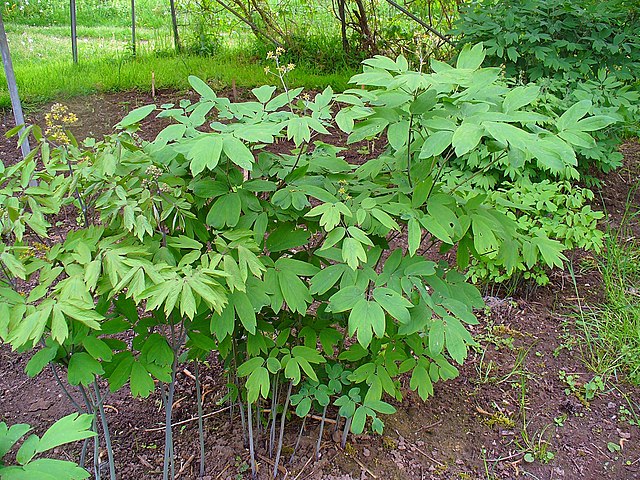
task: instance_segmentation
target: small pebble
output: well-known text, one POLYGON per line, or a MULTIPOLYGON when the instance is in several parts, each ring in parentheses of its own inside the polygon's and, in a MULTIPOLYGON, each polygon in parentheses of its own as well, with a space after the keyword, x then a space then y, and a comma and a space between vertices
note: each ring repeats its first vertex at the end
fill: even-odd
POLYGON ((369 449, 365 447, 363 450, 363 455, 364 457, 368 457, 372 454, 371 453, 369 449))

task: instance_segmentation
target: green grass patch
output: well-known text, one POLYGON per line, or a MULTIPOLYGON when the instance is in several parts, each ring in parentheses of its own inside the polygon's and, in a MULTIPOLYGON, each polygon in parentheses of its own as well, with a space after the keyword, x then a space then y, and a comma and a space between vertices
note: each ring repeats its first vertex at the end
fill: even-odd
MULTIPOLYGON (((610 230, 606 238, 606 247, 598 265, 601 274, 604 293, 604 302, 593 309, 584 311, 581 317, 589 351, 587 364, 596 374, 611 375, 625 374, 632 383, 640 384, 640 243, 628 227, 631 222, 637 222, 640 212, 625 215, 621 227, 616 230, 610 230)), ((631 208, 629 203, 627 210, 631 208)))
MULTIPOLYGON (((32 27, 9 24, 7 29, 20 94, 26 106, 31 107, 56 99, 101 92, 109 92, 133 90, 151 91, 151 78, 154 73, 156 89, 188 89, 187 76, 196 75, 210 82, 219 89, 229 87, 234 80, 238 87, 252 87, 266 83, 273 83, 275 79, 265 74, 263 69, 266 64, 244 45, 224 49, 213 56, 201 56, 189 53, 178 55, 172 50, 172 40, 169 34, 164 35, 153 29, 140 29, 137 58, 132 57, 127 29, 116 27, 84 27, 79 30, 79 64, 74 65, 71 59, 70 41, 67 30, 62 27, 32 27)), ((331 74, 323 74, 313 67, 303 63, 291 73, 289 79, 292 85, 315 89, 331 85, 336 90, 344 90, 350 77, 356 70, 346 68, 331 74)), ((8 108, 10 104, 5 77, 0 75, 0 108, 8 108)))

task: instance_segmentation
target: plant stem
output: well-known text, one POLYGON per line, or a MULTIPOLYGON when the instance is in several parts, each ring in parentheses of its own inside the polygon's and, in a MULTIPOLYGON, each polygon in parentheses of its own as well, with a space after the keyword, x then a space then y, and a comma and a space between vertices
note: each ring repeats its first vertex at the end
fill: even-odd
POLYGON ((291 455, 288 463, 291 464, 293 461, 296 452, 298 448, 305 425, 307 417, 306 415, 303 419, 301 427, 294 446, 293 451, 291 455))
POLYGON ((60 378, 54 365, 51 361, 49 364, 53 373, 55 379, 57 383, 63 391, 65 395, 70 401, 80 414, 81 413, 85 412, 84 410, 75 400, 70 393, 60 378))
POLYGON ((272 395, 272 405, 271 410, 272 416, 270 432, 269 445, 269 457, 273 459, 273 448, 275 441, 275 427, 277 415, 277 398, 278 388, 277 390, 278 382, 278 374, 276 374, 274 380, 273 390, 272 395))
POLYGON ((251 407, 251 403, 249 401, 247 404, 247 414, 249 439, 250 459, 252 474, 252 479, 257 479, 257 473, 255 457, 253 436, 252 415, 251 407))
POLYGON ((407 150, 407 176, 408 182, 410 187, 413 187, 412 183, 411 172, 411 147, 413 122, 414 116, 410 114, 410 119, 408 135, 407 150))
POLYGON ((284 405, 283 410, 281 417, 279 437, 277 450, 276 457, 274 463, 273 478, 276 478, 278 470, 279 463, 283 442, 284 430, 286 418, 286 413, 288 409, 290 399, 293 385, 293 381, 290 381, 289 384, 287 395, 284 405))
POLYGON ((352 417, 346 419, 345 425, 342 436, 341 443, 341 448, 345 448, 346 443, 348 435, 352 421, 352 417))
POLYGON ((110 480, 116 480, 116 472, 113 452, 109 428, 107 419, 103 404, 103 402, 97 380, 94 380, 93 386, 96 397, 96 401, 100 416, 105 443, 107 451, 110 475, 110 480))
POLYGON ((200 445, 200 464, 199 473, 200 477, 204 476, 205 470, 205 444, 204 440, 202 396, 199 371, 199 362, 196 358, 195 362, 196 392, 197 399, 198 417, 199 447, 200 445))
POLYGON ((79 385, 79 389, 82 395, 88 413, 92 413, 94 416, 92 423, 92 430, 96 435, 93 440, 94 446, 94 456, 93 460, 94 466, 94 474, 95 480, 101 480, 100 468, 99 461, 99 437, 97 425, 97 421, 95 415, 96 411, 95 409, 95 405, 90 396, 82 385, 79 385))
POLYGON ((173 446, 172 425, 172 409, 175 390, 178 360, 178 355, 183 336, 182 331, 176 341, 175 328, 174 322, 169 321, 171 335, 172 347, 174 353, 174 357, 172 365, 171 383, 169 385, 165 403, 165 451, 163 469, 163 480, 169 480, 169 470, 171 470, 171 479, 175 479, 175 470, 173 446))
POLYGON ((316 460, 319 460, 320 456, 320 450, 324 427, 325 425, 326 414, 328 405, 325 405, 323 409, 322 417, 320 425, 320 429, 316 446, 316 460))

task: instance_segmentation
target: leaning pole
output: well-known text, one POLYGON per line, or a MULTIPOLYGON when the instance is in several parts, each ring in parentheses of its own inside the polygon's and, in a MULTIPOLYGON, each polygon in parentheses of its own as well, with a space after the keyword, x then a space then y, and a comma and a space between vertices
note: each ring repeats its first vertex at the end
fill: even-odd
MULTIPOLYGON (((23 125, 21 132, 24 131, 25 122, 17 87, 16 80, 11 58, 5 29, 2 16, 2 9, 0 9, 0 49, 11 102, 16 126, 23 125)), ((25 138, 21 145, 23 158, 27 156, 30 152, 29 138, 25 138)))

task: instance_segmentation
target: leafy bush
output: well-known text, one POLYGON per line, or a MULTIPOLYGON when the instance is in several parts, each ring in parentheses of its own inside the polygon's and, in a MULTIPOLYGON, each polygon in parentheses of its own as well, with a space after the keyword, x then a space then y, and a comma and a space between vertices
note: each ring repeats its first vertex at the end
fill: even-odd
POLYGON ((523 76, 528 81, 544 78, 555 78, 572 83, 587 78, 595 78, 600 69, 605 69, 619 81, 636 81, 640 68, 640 40, 637 33, 640 29, 640 10, 637 3, 624 0, 516 0, 507 2, 490 0, 475 0, 461 7, 460 16, 454 31, 465 44, 483 42, 487 49, 488 60, 492 65, 504 64, 507 76, 514 77, 523 76))
MULTIPOLYGON (((365 61, 365 70, 351 80, 360 86, 336 96, 329 88, 312 97, 286 86, 285 75, 292 67, 280 64, 280 50, 271 55, 284 91, 278 94, 274 85, 252 89, 255 100, 236 104, 218 96, 199 78, 189 78, 201 100, 162 105, 158 116, 174 120, 151 142, 142 141, 137 133, 141 121, 158 109, 154 104, 134 110, 118 124, 121 133, 78 146, 69 132, 50 124, 46 132, 30 129, 39 145, 32 155, 2 173, 0 263, 5 273, 0 310, 0 337, 15 348, 28 349, 44 339, 45 346, 30 360, 27 371, 34 376, 52 360, 66 367, 69 384, 97 387, 96 377, 107 378, 112 392, 129 383, 132 395, 146 397, 155 389, 154 378, 169 385, 162 389, 169 427, 179 355, 197 362, 216 351, 230 378, 228 401, 239 404, 254 459, 253 422, 266 402, 270 402, 270 451, 276 450, 276 472, 282 444, 282 432, 290 405, 304 418, 314 408, 325 417, 331 404, 345 420, 343 443, 348 432, 383 431, 381 415, 396 411, 385 399, 402 399, 399 377, 409 375, 409 387, 424 399, 433 394, 433 382, 454 378, 474 341, 465 325, 477 323, 473 309, 483 306, 479 293, 454 266, 421 255, 435 245, 443 252, 456 248, 459 269, 468 267, 471 256, 513 273, 519 264, 561 266, 563 246, 540 230, 525 229, 512 214, 503 213, 484 195, 447 182, 440 172, 449 160, 492 157, 494 163, 506 159, 515 170, 531 163, 551 172, 574 176, 576 158, 571 143, 587 141, 590 129, 607 122, 606 117, 588 117, 580 103, 557 121, 525 109, 538 93, 529 87, 510 89, 502 82, 500 68, 480 68, 486 52, 478 46, 462 50, 455 68, 433 60, 433 74, 410 69, 405 58, 378 57, 365 61), (321 141, 338 139, 336 124, 352 144, 386 134, 389 145, 382 155, 352 166, 340 155, 343 147, 321 141), (51 240, 51 226, 59 212, 75 207, 80 223, 60 242, 51 240), (14 278, 37 280, 37 286, 25 296, 14 278), (131 344, 117 338, 122 332, 133 332, 131 344), (275 434, 278 413, 282 424, 279 443, 275 434), (407 232, 407 248, 394 239, 407 232)), ((166 429, 165 479, 170 477, 171 427, 166 429)), ((60 107, 48 118, 67 124, 74 119, 60 107)))
POLYGON ((41 437, 31 433, 16 452, 15 465, 6 465, 3 460, 9 452, 32 428, 27 424, 18 424, 8 427, 5 422, 0 422, 0 479, 5 480, 58 479, 79 480, 89 478, 89 473, 72 462, 46 458, 35 458, 39 455, 62 445, 89 438, 95 435, 90 429, 93 417, 89 415, 80 415, 76 413, 67 416, 54 423, 41 437))
POLYGON ((475 69, 485 60, 482 48, 477 46, 472 49, 466 46, 460 54, 456 68, 440 62, 431 62, 438 76, 461 82, 461 69, 466 76, 461 86, 467 88, 464 93, 453 94, 443 104, 429 110, 427 115, 415 116, 408 108, 401 114, 392 108, 407 96, 412 83, 390 80, 397 68, 383 61, 367 62, 375 68, 353 78, 361 85, 380 86, 377 91, 351 94, 368 99, 374 106, 364 113, 357 100, 353 109, 338 113, 337 121, 353 115, 367 119, 354 132, 362 130, 365 134, 387 128, 391 156, 400 164, 411 156, 416 175, 426 174, 439 180, 443 192, 460 194, 469 199, 482 195, 483 202, 510 217, 516 235, 512 241, 502 243, 496 239, 488 225, 486 233, 478 226, 473 226, 487 243, 481 249, 461 238, 457 252, 459 260, 469 258, 468 247, 475 248, 476 257, 471 278, 502 281, 518 273, 544 284, 548 279, 543 267, 560 266, 560 250, 576 247, 600 249, 603 235, 596 228, 596 222, 603 214, 591 210, 587 204, 593 194, 574 185, 579 178, 577 157, 573 149, 595 147, 595 141, 590 134, 613 123, 615 119, 605 115, 586 116, 592 105, 587 99, 577 103, 560 116, 548 116, 538 113, 540 88, 534 85, 517 87, 509 90, 499 81, 500 69, 475 69), (574 236, 578 231, 585 237, 574 236), (468 102, 477 102, 472 108, 468 102))

